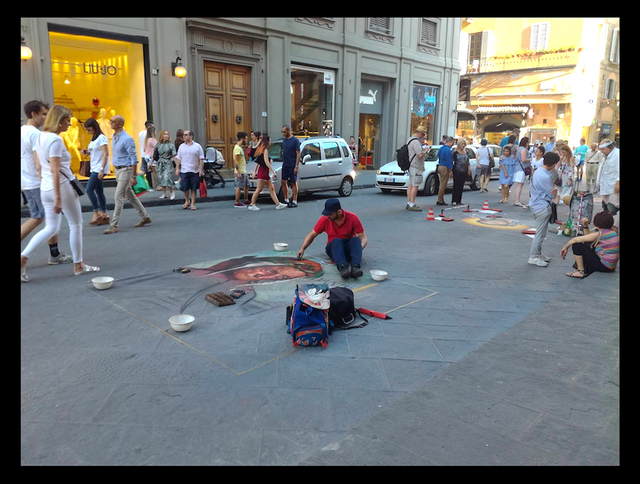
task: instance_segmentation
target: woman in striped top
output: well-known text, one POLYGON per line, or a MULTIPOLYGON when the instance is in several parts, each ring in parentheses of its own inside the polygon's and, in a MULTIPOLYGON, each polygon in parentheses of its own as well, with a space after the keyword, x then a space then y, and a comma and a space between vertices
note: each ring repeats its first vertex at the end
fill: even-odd
POLYGON ((598 230, 592 233, 585 229, 585 235, 571 239, 565 245, 561 251, 562 258, 564 259, 567 253, 569 245, 571 246, 574 254, 575 262, 573 266, 576 270, 565 275, 575 278, 583 278, 594 272, 613 272, 616 268, 619 257, 619 236, 615 231, 611 230, 614 222, 612 214, 607 211, 597 213, 594 219, 594 224, 598 230))

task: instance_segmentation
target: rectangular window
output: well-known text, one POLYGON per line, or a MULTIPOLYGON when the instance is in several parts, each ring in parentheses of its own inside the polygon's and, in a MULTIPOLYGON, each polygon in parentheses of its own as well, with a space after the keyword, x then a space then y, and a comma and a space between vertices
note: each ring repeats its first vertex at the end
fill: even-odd
POLYGON ((468 65, 472 65, 474 61, 478 61, 481 59, 482 51, 482 43, 483 33, 481 32, 469 34, 468 65))
POLYGON ((418 126, 424 126, 427 130, 426 140, 431 146, 434 142, 434 137, 435 117, 437 112, 438 98, 438 87, 423 85, 414 83, 411 105, 411 135, 418 126))
POLYGON ((322 144, 325 156, 325 159, 341 158, 342 156, 339 149, 337 142, 326 142, 322 144))
POLYGON ((72 111, 72 125, 65 135, 67 146, 72 157, 72 170, 77 174, 81 158, 79 150, 86 149, 91 141, 91 137, 84 128, 84 122, 90 118, 94 118, 111 144, 113 133, 108 121, 115 114, 122 115, 126 121, 124 129, 136 141, 138 156, 142 153, 138 134, 145 128, 144 124, 147 119, 147 91, 145 69, 145 49, 142 43, 66 33, 54 31, 49 31, 49 38, 54 99, 54 104, 64 105, 72 111))
POLYGON ((612 62, 619 64, 619 58, 620 54, 619 49, 619 29, 613 29, 612 37, 611 42, 611 46, 609 60, 612 62))
POLYGON ((608 99, 611 100, 616 98, 616 81, 613 79, 607 79, 606 82, 605 86, 604 99, 608 99))
POLYGON ((549 34, 550 22, 541 22, 543 23, 532 24, 531 27, 530 44, 529 49, 535 51, 546 49, 548 48, 549 38, 549 34))
POLYGON ((315 143, 309 143, 305 145, 301 152, 301 160, 307 155, 311 155, 311 161, 318 161, 322 160, 319 143, 313 142, 315 143))
POLYGON ((421 23, 421 27, 420 44, 427 45, 433 47, 438 46, 438 22, 430 19, 423 18, 421 23))
POLYGON ((368 30, 381 33, 388 35, 392 35, 391 18, 369 18, 368 23, 368 30))
POLYGON ((331 136, 333 132, 334 86, 335 72, 318 70, 306 67, 291 66, 291 126, 292 132, 296 137, 321 136, 331 136))

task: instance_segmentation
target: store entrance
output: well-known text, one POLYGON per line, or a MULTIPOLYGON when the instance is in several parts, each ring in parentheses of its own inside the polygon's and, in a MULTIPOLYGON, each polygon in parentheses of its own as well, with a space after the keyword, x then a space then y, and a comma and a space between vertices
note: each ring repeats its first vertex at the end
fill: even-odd
POLYGON ((380 160, 378 159, 380 151, 380 137, 379 137, 381 122, 381 115, 377 114, 367 114, 361 113, 359 120, 359 131, 358 149, 360 168, 373 169, 374 167, 381 166, 380 160))
POLYGON ((250 91, 251 77, 251 68, 249 67, 210 62, 204 62, 204 79, 206 122, 206 147, 212 146, 221 152, 226 162, 226 168, 233 168, 232 152, 234 146, 237 142, 237 133, 241 131, 250 133, 251 127, 250 91))

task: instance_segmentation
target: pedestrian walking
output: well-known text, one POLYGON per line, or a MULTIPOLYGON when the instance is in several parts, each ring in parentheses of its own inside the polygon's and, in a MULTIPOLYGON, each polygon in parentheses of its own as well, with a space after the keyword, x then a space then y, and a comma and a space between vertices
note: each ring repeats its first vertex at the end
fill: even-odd
POLYGON ((104 190, 103 181, 105 173, 109 173, 109 141, 105 134, 103 134, 97 121, 93 118, 88 118, 84 124, 86 131, 92 137, 87 149, 83 150, 83 154, 90 156, 90 176, 86 186, 86 193, 92 203, 93 211, 93 217, 89 224, 92 225, 108 225, 110 221, 107 211, 104 190))
POLYGON ((282 189, 285 201, 288 201, 288 208, 297 208, 298 190, 298 171, 300 159, 300 141, 291 134, 291 130, 288 125, 284 125, 281 130, 283 136, 282 141, 282 153, 283 161, 281 175, 282 189), (287 185, 289 183, 292 191, 292 197, 289 199, 287 185))
POLYGON ((604 211, 596 214, 594 218, 594 224, 597 230, 591 233, 587 228, 584 235, 570 239, 561 250, 561 257, 565 258, 569 248, 571 246, 575 261, 573 265, 575 271, 565 274, 569 277, 582 279, 595 272, 613 272, 618 264, 620 247, 619 236, 613 229, 614 219, 610 211, 604 211))
POLYGON ((534 172, 531 182, 529 206, 536 222, 536 232, 533 241, 532 241, 528 263, 534 265, 541 267, 547 266, 550 258, 542 253, 542 244, 547 234, 548 227, 552 212, 552 202, 557 192, 557 188, 554 184, 551 172, 559 161, 558 155, 553 152, 543 154, 543 163, 541 167, 534 172))
POLYGON ((581 144, 575 148, 574 153, 576 160, 577 176, 576 174, 577 180, 581 182, 583 178, 583 169, 585 162, 585 158, 586 152, 590 149, 586 144, 585 138, 581 138, 579 142, 581 144))
POLYGON ((536 145, 531 163, 533 173, 538 169, 542 167, 543 160, 543 156, 545 152, 545 148, 541 144, 537 146, 536 145))
POLYGON ((527 205, 523 204, 520 199, 523 187, 527 174, 531 172, 531 158, 529 158, 528 146, 529 142, 529 137, 523 137, 520 141, 518 146, 514 148, 515 152, 514 157, 515 162, 514 169, 513 183, 515 187, 515 200, 514 205, 523 208, 527 208, 527 205))
POLYGON ((550 141, 545 144, 545 152, 552 152, 556 146, 555 136, 550 136, 549 140, 550 141))
POLYGON ((610 203, 612 195, 619 194, 619 182, 620 178, 619 157, 619 150, 614 142, 607 138, 600 142, 599 147, 604 156, 604 160, 600 167, 598 178, 598 183, 604 206, 610 203))
POLYGON ((599 192, 599 187, 596 183, 600 165, 604 159, 604 155, 598 148, 598 143, 594 142, 591 145, 589 150, 585 154, 585 181, 587 190, 593 193, 599 192))
POLYGON ((453 180, 452 207, 462 203, 462 194, 467 177, 471 176, 469 156, 467 152, 467 143, 466 139, 462 138, 458 141, 456 148, 452 153, 453 161, 453 180))
POLYGON ((175 157, 176 161, 176 175, 181 177, 181 189, 185 197, 185 203, 182 208, 187 209, 196 210, 196 192, 199 187, 199 180, 204 174, 204 152, 200 144, 194 141, 194 137, 191 130, 184 130, 184 142, 180 146, 175 157))
POLYGON ((136 184, 137 168, 138 160, 135 143, 133 139, 124 129, 125 120, 123 116, 115 115, 109 121, 113 132, 112 151, 112 161, 116 176, 115 206, 109 227, 104 232, 104 234, 111 234, 119 232, 119 225, 126 198, 132 204, 140 217, 140 221, 133 227, 142 227, 152 222, 145 208, 134 192, 132 187, 136 184))
POLYGON ((488 146, 488 139, 481 139, 481 147, 477 149, 477 158, 478 164, 477 171, 479 175, 480 185, 480 192, 488 192, 488 184, 490 180, 491 170, 491 162, 493 159, 493 152, 488 146))
POLYGON ((437 171, 439 178, 439 187, 438 196, 436 205, 448 206, 444 200, 444 195, 449 179, 453 177, 452 171, 453 167, 453 161, 452 148, 455 141, 454 137, 448 136, 442 146, 438 151, 438 160, 437 171))
POLYGON ((333 198, 326 201, 322 215, 310 233, 306 236, 300 249, 297 254, 298 259, 302 259, 305 251, 319 234, 327 232, 327 244, 324 250, 334 262, 343 279, 356 278, 363 276, 361 267, 362 253, 368 242, 363 226, 358 216, 353 213, 343 210, 338 199, 333 198))
POLYGON ((260 142, 261 132, 259 131, 251 131, 250 135, 250 139, 246 154, 246 157, 251 163, 254 159, 254 154, 257 147, 260 142))
POLYGON ((59 232, 63 212, 69 226, 70 242, 74 265, 74 275, 100 271, 99 267, 87 265, 83 261, 82 228, 82 210, 78 195, 72 185, 72 181, 77 183, 76 179, 71 170, 71 156, 65 146, 60 134, 70 127, 72 113, 68 108, 56 104, 47 114, 42 133, 38 139, 36 152, 40 163, 42 180, 40 189, 45 212, 45 227, 34 236, 21 254, 21 281, 30 282, 25 269, 28 259, 36 248, 59 232))
POLYGON ((502 155, 500 157, 500 173, 499 182, 501 186, 502 198, 501 203, 508 203, 509 193, 509 189, 513 182, 514 167, 515 161, 512 155, 512 145, 506 145, 503 149, 502 155))
POLYGON ((150 187, 148 191, 152 193, 157 186, 156 161, 153 159, 154 151, 158 141, 155 137, 155 128, 152 124, 148 129, 143 144, 144 162, 146 178, 150 187))
MULTIPOLYGON (((27 203, 31 217, 21 225, 21 240, 23 240, 38 226, 45 220, 45 209, 41 197, 41 169, 36 150, 38 141, 49 110, 49 105, 41 101, 35 100, 26 103, 23 108, 27 118, 27 123, 21 126, 21 186, 23 196, 27 203)), ((72 257, 59 251, 58 246, 58 237, 57 233, 48 240, 50 253, 48 264, 53 265, 72 262, 72 257)))
POLYGON ((408 155, 410 161, 409 172, 409 183, 407 189, 407 202, 406 209, 410 211, 423 211, 420 207, 415 204, 418 188, 423 181, 424 163, 424 158, 427 148, 425 141, 427 130, 424 126, 417 126, 413 136, 407 141, 408 155))
POLYGON ((271 198, 274 202, 278 211, 287 207, 287 205, 279 201, 269 174, 272 174, 274 180, 278 177, 270 162, 268 149, 271 145, 270 137, 266 134, 263 134, 260 143, 256 149, 255 154, 256 171, 254 173, 254 177, 258 179, 256 189, 253 194, 250 205, 248 209, 252 211, 258 211, 261 209, 255 205, 261 192, 265 186, 268 188, 271 198))
POLYGON ((233 153, 234 173, 235 195, 235 208, 246 208, 250 203, 248 199, 248 176, 246 170, 246 163, 245 154, 243 148, 247 141, 248 136, 246 132, 238 132, 237 137, 238 141, 234 147, 233 153), (240 196, 244 190, 244 203, 240 203, 240 196))
POLYGON ((175 194, 173 188, 173 176, 175 169, 175 163, 174 158, 177 153, 176 147, 171 141, 170 134, 166 129, 160 132, 154 153, 154 160, 157 156, 156 166, 158 185, 164 193, 159 198, 164 200, 167 196, 167 189, 169 189, 170 196, 170 200, 175 200, 175 194))

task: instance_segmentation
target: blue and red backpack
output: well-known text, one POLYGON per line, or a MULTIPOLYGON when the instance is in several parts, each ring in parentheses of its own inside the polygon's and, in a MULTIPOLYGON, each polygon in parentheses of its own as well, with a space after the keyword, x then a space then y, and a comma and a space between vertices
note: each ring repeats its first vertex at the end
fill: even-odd
POLYGON ((314 308, 302 302, 299 296, 299 290, 296 286, 294 304, 287 308, 287 322, 288 328, 287 332, 292 336, 292 342, 295 347, 302 346, 321 346, 326 348, 328 344, 328 337, 330 333, 331 323, 329 319, 328 310, 314 308))

